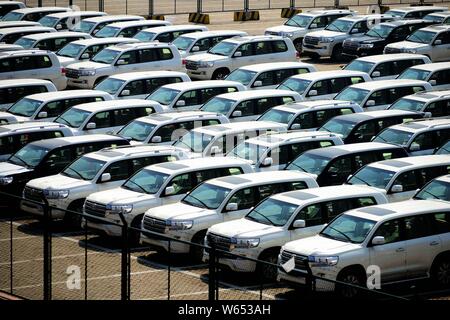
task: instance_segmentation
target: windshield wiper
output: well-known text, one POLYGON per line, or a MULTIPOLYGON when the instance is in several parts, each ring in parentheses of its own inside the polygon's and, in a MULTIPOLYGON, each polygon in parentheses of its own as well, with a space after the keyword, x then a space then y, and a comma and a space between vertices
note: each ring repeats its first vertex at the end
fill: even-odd
POLYGON ((293 165, 298 168, 307 173, 309 172, 307 171, 303 168, 295 163, 296 162, 292 162, 288 165, 293 165))
POLYGON ((190 151, 195 152, 193 148, 186 143, 181 139, 175 142, 179 142, 183 144, 188 147, 190 151))
MULTIPOLYGON (((434 198, 439 200, 440 198, 434 194, 424 189, 425 190, 420 191, 426 193, 430 195, 434 198)), ((422 199, 424 198, 420 198, 415 196, 414 199, 422 199)))
MULTIPOLYGON (((27 163, 27 162, 20 158, 15 155, 12 155, 10 159, 14 158, 19 160, 24 166, 25 164, 25 168, 26 166, 27 168, 31 166, 27 163)), ((12 162, 12 163, 16 164, 13 162, 12 162)))
POLYGON ((73 172, 83 180, 85 180, 85 179, 79 172, 74 169, 70 167, 67 167, 66 170, 69 169, 73 172))
POLYGON ((72 127, 72 124, 67 120, 62 117, 58 117, 55 121, 60 119, 64 121, 65 123, 71 127, 72 127))
POLYGON ((204 208, 210 209, 203 201, 194 196, 190 194, 189 193, 188 197, 191 197, 197 201, 201 204, 202 204, 204 208))
POLYGON ((341 231, 329 225, 328 227, 333 230, 338 232, 340 234, 344 236, 349 242, 354 243, 354 241, 352 241, 350 237, 341 231))
POLYGON ((384 37, 379 33, 375 30, 373 29, 369 30, 377 34, 378 36, 379 37, 384 39, 384 37))
POLYGON ((364 180, 360 178, 355 175, 353 176, 352 177, 352 178, 356 178, 358 180, 362 182, 368 186, 369 186, 371 185, 364 180))
MULTIPOLYGON (((275 226, 275 224, 267 217, 261 213, 254 209, 250 212, 254 212, 258 214, 264 218, 268 221, 269 221, 270 224, 275 226)), ((247 217, 251 216, 249 215, 245 216, 247 217)), ((256 218, 255 221, 257 221, 256 218)))
MULTIPOLYGON (((330 25, 330 27, 333 27, 337 29, 339 33, 340 32, 343 32, 341 29, 334 25, 330 25)), ((332 31, 337 31, 335 30, 327 29, 325 30, 332 31)))
POLYGON ((127 184, 126 183, 130 182, 131 183, 138 187, 139 189, 143 191, 143 193, 146 193, 147 195, 147 192, 143 187, 131 180, 129 180, 122 186, 125 187, 133 191, 135 191, 125 185, 127 184))
POLYGON ((303 28, 300 24, 293 19, 289 19, 286 23, 286 26, 288 22, 289 23, 291 21, 295 23, 298 27, 303 28))

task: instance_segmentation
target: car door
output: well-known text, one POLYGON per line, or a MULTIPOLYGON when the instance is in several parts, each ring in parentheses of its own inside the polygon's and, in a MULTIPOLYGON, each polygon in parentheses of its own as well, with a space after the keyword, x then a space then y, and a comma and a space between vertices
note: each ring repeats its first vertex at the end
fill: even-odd
POLYGON ((378 266, 381 272, 381 282, 386 282, 404 279, 407 275, 406 268, 406 255, 407 257, 406 242, 403 237, 402 224, 402 219, 394 219, 382 223, 373 234, 370 240, 371 241, 376 236, 383 236, 385 239, 385 243, 381 245, 373 245, 369 242, 368 248, 370 260, 370 264, 378 266))
POLYGON ((113 115, 112 111, 104 111, 102 112, 98 112, 93 115, 88 121, 86 121, 82 132, 85 134, 96 134, 105 133, 111 130, 111 126, 112 127, 114 122, 113 115), (93 129, 88 129, 88 127, 92 127, 93 125, 91 124, 95 124, 95 128, 93 129))
POLYGON ((446 90, 450 89, 450 69, 446 69, 444 70, 440 70, 433 73, 430 77, 428 81, 431 83, 435 82, 435 84, 433 84, 433 90, 446 90))
POLYGON ((433 42, 431 50, 431 57, 430 57, 433 62, 445 61, 449 61, 450 59, 450 32, 446 31, 445 31, 443 32, 442 32, 437 36, 433 42), (440 41, 441 43, 439 44, 435 41, 440 41))
POLYGON ((230 71, 234 70, 243 66, 259 63, 262 63, 258 55, 258 59, 256 58, 255 47, 253 43, 244 43, 239 46, 236 50, 232 56, 231 62, 230 71), (240 52, 239 54, 237 53, 240 52))
POLYGON ((434 130, 418 134, 413 140, 408 148, 408 152, 410 156, 428 155, 432 154, 435 148, 439 146, 438 142, 438 137, 435 129, 434 130))
POLYGON ((223 221, 230 221, 238 219, 244 217, 249 211, 253 207, 257 204, 257 200, 259 199, 257 187, 249 187, 237 191, 230 197, 224 207, 222 213, 223 221), (226 211, 226 206, 231 203, 237 204, 237 210, 233 211, 226 211))
MULTIPOLYGON (((139 63, 139 57, 138 50, 131 50, 121 54, 121 55, 115 64, 115 74, 122 73, 137 71, 140 71, 142 67, 146 64, 143 65, 139 63)), ((145 71, 147 70, 143 70, 141 71, 145 71)))
POLYGON ((308 205, 299 210, 298 212, 288 228, 290 238, 289 241, 291 241, 316 235, 323 228, 326 214, 324 205, 321 203, 317 203, 315 204, 308 205), (294 228, 293 223, 297 220, 305 220, 305 228, 294 228))
POLYGON ((140 80, 131 81, 128 83, 122 88, 120 93, 118 97, 120 99, 145 99, 145 98, 148 94, 146 93, 145 86, 145 80, 142 79, 140 80), (124 94, 124 91, 128 92, 126 93, 128 94, 124 94))
POLYGON ((349 175, 353 173, 353 163, 355 155, 346 155, 348 156, 343 156, 335 158, 336 159, 331 160, 329 164, 323 173, 319 176, 318 180, 320 180, 319 185, 324 186, 339 185, 345 182, 349 175))
POLYGON ((251 85, 251 89, 273 89, 277 87, 278 83, 277 84, 277 79, 275 71, 266 71, 258 75, 251 85), (255 87, 255 83, 261 84, 255 87))
POLYGON ((392 94, 391 89, 383 89, 381 90, 377 90, 370 94, 363 106, 364 110, 366 111, 370 111, 381 110, 385 109, 390 105, 389 100, 390 102, 390 97, 392 94))
POLYGON ((303 95, 306 100, 320 100, 334 97, 334 95, 330 94, 331 89, 330 88, 330 80, 326 79, 322 80, 319 80, 314 83, 307 89, 303 95))
POLYGON ((258 100, 252 99, 249 100, 241 101, 233 108, 228 116, 230 120, 230 122, 237 122, 253 120, 257 117, 257 112, 256 101, 258 100), (238 111, 237 113, 235 112, 238 111), (238 116, 235 115, 240 115, 238 116))
POLYGON ((389 202, 395 202, 407 200, 411 198, 415 193, 419 187, 420 183, 419 182, 419 178, 420 178, 418 170, 408 170, 398 175, 392 183, 388 186, 387 195, 389 202), (399 188, 396 186, 401 186, 401 192, 395 192, 394 188, 395 189, 399 188))
POLYGON ((198 106, 201 105, 201 89, 193 89, 195 90, 190 90, 185 92, 180 95, 178 99, 174 100, 173 103, 172 108, 178 111, 183 111, 194 110, 198 109, 198 106))
POLYGON ((102 183, 101 178, 101 174, 96 183, 96 187, 97 191, 101 191, 108 190, 113 188, 118 187, 123 184, 123 183, 130 175, 130 160, 123 160, 112 163, 106 167, 102 174, 111 174, 111 179, 102 183))
POLYGON ((195 186, 196 179, 193 173, 188 172, 188 173, 179 174, 171 179, 166 185, 164 189, 161 194, 161 201, 163 205, 174 203, 182 199, 185 194, 193 189, 195 186), (170 194, 166 194, 167 187, 174 187, 174 193, 170 194))

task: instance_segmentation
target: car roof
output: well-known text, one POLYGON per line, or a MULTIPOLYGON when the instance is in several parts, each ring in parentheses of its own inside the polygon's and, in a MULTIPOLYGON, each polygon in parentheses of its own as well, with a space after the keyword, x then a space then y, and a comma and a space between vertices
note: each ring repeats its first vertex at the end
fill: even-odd
POLYGON ((194 172, 200 170, 219 168, 233 166, 248 166, 248 164, 245 160, 235 159, 237 158, 220 157, 220 161, 217 161, 217 158, 213 157, 200 157, 202 158, 188 159, 175 161, 156 164, 145 167, 146 169, 153 170, 170 174, 175 174, 185 172, 194 172))
POLYGON ((301 79, 313 81, 332 78, 350 76, 355 76, 359 75, 365 77, 369 76, 366 73, 358 71, 346 70, 328 70, 326 71, 319 71, 307 73, 298 74, 290 77, 289 79, 301 79))
POLYGON ((70 12, 65 12, 55 13, 47 15, 47 17, 52 17, 61 19, 67 17, 76 17, 86 15, 94 15, 103 16, 107 15, 107 13, 99 11, 68 11, 70 12))
POLYGON ((198 39, 216 36, 225 36, 227 35, 234 34, 237 36, 241 35, 245 35, 248 34, 244 31, 238 30, 208 30, 210 31, 197 32, 187 33, 180 36, 182 37, 186 37, 198 39))
POLYGON ((357 14, 359 15, 352 15, 341 17, 340 16, 339 20, 361 21, 373 19, 388 18, 392 18, 392 16, 391 15, 381 14, 369 14, 361 15, 357 14))
POLYGON ((408 6, 406 7, 399 7, 391 8, 392 11, 401 11, 408 12, 425 10, 440 9, 444 9, 448 10, 448 8, 447 7, 429 6, 408 6))
POLYGON ((106 15, 104 16, 95 17, 84 19, 83 20, 83 21, 90 22, 99 23, 107 21, 113 21, 117 19, 129 19, 144 20, 145 18, 141 16, 135 15, 106 15))
POLYGON ((94 158, 100 160, 108 161, 112 161, 129 157, 140 156, 164 154, 172 154, 181 150, 172 146, 162 145, 139 145, 135 146, 129 145, 125 145, 123 146, 114 147, 110 148, 106 148, 90 153, 83 155, 86 157, 94 158))
POLYGON ((430 166, 450 164, 450 155, 426 155, 422 156, 407 157, 396 159, 392 159, 375 162, 369 164, 366 166, 397 172, 412 169, 418 167, 426 167, 430 166))
POLYGON ((441 32, 445 31, 450 30, 450 25, 432 25, 420 29, 420 30, 427 31, 437 32, 441 32))
POLYGON ((412 215, 435 212, 445 212, 450 210, 450 203, 446 201, 432 200, 407 200, 405 201, 377 205, 355 209, 348 211, 345 214, 351 215, 375 221, 382 221, 394 218, 399 218, 412 215))
POLYGON ((118 99, 116 100, 104 101, 85 103, 76 105, 71 108, 92 112, 95 112, 101 110, 105 111, 114 109, 119 108, 127 107, 131 108, 136 107, 149 107, 160 104, 151 101, 141 99, 118 99))
POLYGON ((440 119, 435 119, 425 118, 427 119, 416 120, 396 125, 389 127, 389 129, 401 130, 403 131, 414 132, 425 131, 433 127, 442 126, 449 127, 450 125, 450 119, 438 118, 440 119))
POLYGON ((394 109, 389 110, 380 110, 363 112, 341 115, 335 117, 332 119, 337 119, 357 123, 368 120, 374 119, 398 116, 403 116, 401 115, 407 116, 418 115, 418 113, 413 111, 402 110, 394 109))
MULTIPOLYGON (((54 28, 41 26, 27 26, 25 27, 18 27, 4 28, 0 29, 0 34, 4 35, 4 34, 20 32, 25 31, 37 31, 41 32, 48 31, 56 31, 54 28)), ((52 32, 55 33, 57 32, 52 32)))
POLYGON ((339 100, 305 100, 307 101, 289 102, 289 103, 273 107, 272 109, 274 109, 297 113, 299 111, 316 108, 325 107, 332 107, 355 106, 360 106, 353 101, 339 100))
POLYGON ((6 51, 0 52, 0 58, 4 58, 17 56, 36 55, 42 55, 53 56, 56 60, 56 56, 55 53, 49 51, 37 49, 26 49, 24 50, 10 51, 6 51))
POLYGON ((277 171, 276 175, 269 171, 263 172, 251 173, 215 178, 207 181, 206 183, 214 185, 231 189, 236 189, 258 185, 268 183, 277 183, 291 181, 297 181, 306 180, 313 181, 314 179, 312 176, 306 173, 291 171, 277 171), (295 174, 290 174, 295 172, 295 174))
POLYGON ((247 90, 221 94, 216 96, 217 98, 221 98, 238 101, 245 99, 260 98, 275 96, 300 96, 297 92, 289 90, 273 89, 262 89, 258 90, 247 90))
POLYGON ((289 141, 298 142, 299 140, 303 140, 307 141, 317 139, 338 138, 338 135, 329 132, 319 131, 287 131, 289 132, 284 132, 265 134, 245 140, 244 142, 262 145, 270 147, 282 144, 289 141))
POLYGON ((190 130, 192 131, 204 133, 212 135, 221 135, 224 133, 230 134, 236 132, 241 132, 244 130, 253 130, 269 128, 286 129, 286 125, 284 124, 268 121, 245 121, 243 122, 226 123, 208 126, 195 128, 196 129, 190 130))
POLYGON ((76 98, 83 97, 108 95, 107 93, 102 91, 96 90, 83 89, 81 90, 69 90, 52 92, 48 92, 33 94, 25 97, 34 100, 44 101, 57 100, 67 98, 76 98))
POLYGON ((432 91, 420 92, 402 97, 401 98, 418 100, 426 102, 446 97, 450 97, 450 90, 444 90, 440 91, 432 91))
POLYGON ((429 16, 434 16, 445 17, 450 16, 450 11, 437 11, 439 12, 434 12, 427 15, 429 16))
POLYGON ((56 148, 73 144, 82 143, 97 142, 102 141, 117 140, 126 141, 126 139, 116 136, 104 134, 89 134, 91 135, 86 135, 72 136, 56 138, 47 139, 31 142, 29 144, 50 149, 56 148))
POLYGON ((14 12, 22 13, 26 14, 36 12, 44 12, 48 11, 59 10, 72 11, 72 9, 63 7, 56 7, 46 6, 44 7, 35 7, 18 9, 11 11, 14 12))
POLYGON ((396 27, 405 25, 422 23, 426 23, 427 22, 421 19, 406 19, 404 20, 396 20, 379 23, 382 25, 391 26, 396 27))
POLYGON ((80 32, 68 31, 61 31, 63 32, 43 33, 39 33, 27 35, 23 36, 22 38, 35 40, 38 41, 43 39, 47 39, 60 38, 70 36, 81 36, 91 38, 90 34, 80 32))
POLYGON ((129 21, 115 22, 107 25, 108 27, 121 28, 133 27, 133 26, 160 25, 165 23, 170 24, 170 22, 165 20, 135 20, 133 21, 129 21))
POLYGON ((27 79, 10 79, 0 80, 0 87, 11 87, 20 86, 33 85, 40 84, 38 85, 45 84, 52 84, 52 82, 48 80, 38 79, 31 79, 25 78, 27 79))
POLYGON ((0 28, 7 28, 12 25, 17 26, 40 26, 42 25, 38 22, 32 21, 27 21, 21 20, 19 21, 0 21, 0 28))
POLYGON ((236 86, 242 86, 242 84, 238 82, 234 81, 224 80, 200 80, 202 81, 182 82, 169 84, 162 86, 165 88, 176 90, 184 91, 188 90, 206 88, 211 87, 236 86))
POLYGON ((173 76, 177 76, 186 78, 187 75, 183 72, 175 71, 170 71, 162 70, 160 71, 144 71, 130 72, 117 74, 109 76, 108 78, 111 78, 123 80, 127 81, 132 80, 151 78, 166 77, 173 76))
POLYGON ((282 69, 295 68, 307 67, 310 68, 315 68, 312 64, 301 62, 272 62, 268 63, 262 63, 243 66, 238 69, 245 70, 256 72, 262 72, 266 71, 282 69))
POLYGON ((78 40, 70 42, 70 43, 74 44, 85 45, 85 46, 101 44, 105 44, 126 43, 136 43, 140 42, 139 40, 132 38, 126 38, 110 37, 106 37, 104 38, 94 38, 78 40))
POLYGON ((123 43, 119 44, 108 47, 109 50, 124 51, 134 49, 139 49, 139 48, 143 49, 155 47, 170 47, 174 45, 167 43, 160 42, 156 41, 146 42, 137 41, 139 42, 135 42, 123 43))
POLYGON ((384 54, 374 55, 357 58, 356 60, 375 63, 385 62, 387 61, 403 59, 413 59, 422 58, 426 57, 424 55, 408 53, 394 53, 390 54, 384 54))
POLYGON ((156 123, 160 124, 169 123, 176 120, 181 119, 190 118, 197 119, 211 117, 217 118, 218 117, 226 117, 219 113, 208 112, 197 110, 190 111, 179 111, 154 113, 147 116, 141 117, 136 120, 144 122, 155 124, 156 123))
POLYGON ((450 183, 450 174, 446 175, 445 175, 435 178, 434 180, 438 181, 442 181, 450 183))
POLYGON ((253 42, 255 41, 274 40, 284 40, 284 37, 271 35, 258 35, 254 36, 250 35, 249 36, 245 36, 229 38, 222 41, 228 42, 237 43, 253 42))
POLYGON ((429 85, 429 83, 425 81, 420 80, 400 79, 393 79, 389 80, 375 81, 370 81, 351 85, 349 87, 362 89, 367 90, 376 90, 386 88, 406 86, 423 85, 429 85))
POLYGON ((411 67, 408 69, 422 70, 431 71, 435 71, 447 69, 450 69, 450 62, 437 62, 435 63, 429 63, 417 65, 411 67))
POLYGON ((382 194, 382 192, 375 189, 367 186, 353 185, 340 185, 338 186, 330 186, 300 190, 292 191, 281 193, 271 196, 271 198, 285 202, 291 203, 300 206, 308 203, 320 201, 323 199, 329 199, 344 198, 354 197, 358 195, 377 194, 382 194))
POLYGON ((311 16, 324 15, 328 15, 342 13, 355 13, 355 11, 346 9, 315 9, 311 10, 308 10, 304 12, 296 14, 299 15, 307 15, 311 16))
POLYGON ((399 148, 404 149, 399 146, 387 143, 371 142, 365 142, 361 143, 355 143, 343 145, 333 146, 328 147, 309 150, 304 153, 304 154, 308 153, 326 157, 327 158, 333 158, 344 155, 348 155, 354 153, 372 151, 388 149, 399 148))
POLYGON ((22 122, 9 124, 5 124, 0 126, 0 135, 3 135, 8 134, 14 131, 16 132, 20 132, 22 131, 35 129, 38 130, 43 130, 47 128, 67 128, 67 126, 53 122, 28 121, 24 122, 22 122))
POLYGON ((175 31, 180 31, 188 29, 189 30, 190 29, 207 30, 206 26, 190 24, 186 24, 182 25, 170 25, 157 27, 142 29, 141 31, 147 32, 158 33, 168 32, 175 31))

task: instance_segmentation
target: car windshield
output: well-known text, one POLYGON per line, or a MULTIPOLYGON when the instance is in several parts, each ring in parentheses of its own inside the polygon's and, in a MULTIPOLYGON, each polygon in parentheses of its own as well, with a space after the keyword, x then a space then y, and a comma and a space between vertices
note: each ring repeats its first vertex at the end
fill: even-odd
POLYGON ((291 217, 298 207, 297 205, 271 198, 266 198, 253 209, 245 216, 245 219, 257 222, 263 224, 268 225, 279 226, 283 226, 289 221, 291 217))
POLYGON ((143 141, 148 138, 152 131, 155 129, 156 125, 154 124, 149 123, 137 120, 135 120, 125 125, 121 130, 117 132, 117 136, 118 135, 124 138, 142 142, 143 141))
POLYGON ((412 42, 429 44, 432 41, 436 34, 435 32, 425 31, 420 29, 416 31, 409 36, 408 36, 406 40, 412 42))
POLYGON ((42 26, 49 27, 55 27, 59 19, 55 17, 45 16, 38 21, 42 26))
POLYGON ((355 122, 347 121, 339 119, 333 118, 335 119, 331 119, 325 123, 322 127, 317 130, 322 131, 326 131, 336 133, 342 135, 343 139, 347 138, 351 131, 352 131, 356 124, 355 122))
POLYGON ((355 185, 367 185, 381 189, 385 189, 395 174, 395 172, 390 171, 377 168, 369 166, 365 166, 354 174, 347 182, 348 184, 355 185))
POLYGON ((8 162, 21 166, 32 168, 36 167, 39 164, 49 151, 48 149, 40 146, 36 146, 32 144, 28 144, 11 156, 8 160, 8 162))
POLYGON ((399 130, 390 128, 387 128, 381 132, 375 137, 373 141, 376 142, 387 142, 397 144, 402 146, 406 146, 408 142, 411 138, 413 135, 413 133, 406 131, 399 130))
POLYGON ((161 188, 165 181, 168 179, 169 175, 156 171, 152 170, 142 169, 135 174, 126 181, 122 186, 123 188, 137 192, 142 193, 152 194, 156 194, 161 188))
POLYGON ((109 77, 99 83, 95 86, 95 90, 99 90, 104 91, 112 95, 115 95, 125 82, 125 80, 123 80, 112 78, 109 77))
POLYGON ((84 50, 85 46, 77 44, 71 43, 69 43, 56 52, 57 55, 66 57, 75 58, 76 58, 81 55, 82 51, 84 50))
POLYGON ((194 131, 190 131, 184 135, 177 141, 174 144, 175 147, 186 148, 193 152, 198 152, 200 153, 204 151, 209 144, 210 144, 214 137, 210 135, 196 132, 194 131))
POLYGON ((425 106, 425 102, 420 101, 406 98, 400 98, 400 99, 390 106, 389 109, 401 110, 412 111, 421 111, 424 106, 425 106))
POLYGON ((384 14, 389 15, 399 18, 403 18, 403 17, 405 14, 405 12, 401 11, 391 10, 389 10, 384 14))
POLYGON ((444 19, 444 17, 440 16, 436 16, 432 14, 429 14, 425 16, 424 15, 423 20, 433 22, 439 24, 443 23, 444 19))
POLYGON ((362 243, 375 225, 376 221, 371 220, 358 217, 347 214, 344 214, 339 216, 328 225, 320 232, 320 236, 333 239, 339 241, 355 243, 362 243))
POLYGON ((257 163, 265 153, 268 149, 268 147, 253 143, 245 142, 243 142, 239 144, 226 155, 240 158, 246 160, 250 160, 253 165, 257 163))
POLYGON ((255 72, 242 69, 237 69, 232 72, 226 77, 226 80, 235 81, 239 82, 246 86, 247 85, 248 85, 253 78, 257 73, 255 72))
POLYGON ((227 188, 217 186, 212 184, 205 183, 200 185, 193 190, 182 199, 181 202, 197 207, 209 209, 217 209, 225 199, 229 195, 232 190, 227 188))
POLYGON ((215 97, 211 99, 200 108, 200 110, 208 112, 212 112, 219 113, 226 115, 227 115, 230 110, 236 102, 236 101, 218 97, 215 97))
POLYGON ((337 19, 338 20, 335 20, 325 28, 325 30, 341 32, 348 32, 351 28, 353 24, 353 21, 337 19))
POLYGON ((450 141, 446 143, 437 150, 435 154, 450 154, 450 141))
POLYGON ((88 180, 92 180, 97 174, 104 166, 106 162, 91 158, 87 156, 83 156, 78 159, 72 163, 66 168, 63 170, 62 174, 70 177, 75 179, 88 180))
POLYGON ((90 22, 84 21, 82 20, 74 26, 73 31, 87 33, 89 34, 93 29, 95 27, 95 23, 94 22, 90 22))
POLYGON ((213 47, 208 51, 209 53, 224 56, 230 56, 238 44, 236 43, 229 42, 225 41, 221 41, 213 47))
POLYGON ((146 100, 152 100, 157 102, 163 105, 170 105, 181 91, 173 89, 162 87, 161 87, 154 91, 153 93, 146 97, 146 100))
POLYGON ((7 111, 12 114, 20 116, 31 117, 37 110, 41 105, 42 101, 35 100, 27 98, 23 98, 17 102, 10 107, 7 111))
POLYGON ((277 89, 282 89, 294 91, 300 93, 298 94, 303 94, 308 87, 311 83, 313 81, 308 80, 293 78, 289 78, 279 85, 277 89))
POLYGON ((414 199, 425 200, 438 199, 446 201, 450 201, 450 183, 448 182, 436 180, 432 180, 432 181, 423 187, 414 197, 414 199))
POLYGON ((259 117, 258 120, 261 121, 271 121, 279 123, 288 124, 290 121, 295 115, 295 113, 275 109, 271 108, 273 109, 270 109, 259 117))
POLYGON ((194 41, 195 39, 187 37, 181 36, 180 36, 173 41, 173 43, 177 48, 178 50, 185 51, 189 48, 194 41))
POLYGON ((356 59, 351 62, 346 66, 345 66, 344 70, 358 71, 362 72, 369 73, 375 64, 376 63, 370 62, 368 62, 356 59))
POLYGON ((143 42, 150 41, 154 40, 154 39, 157 35, 157 33, 145 31, 141 31, 137 33, 133 38, 137 39, 143 42))
POLYGON ((19 38, 16 42, 15 40, 14 44, 19 45, 25 49, 28 49, 32 48, 36 41, 35 40, 23 37, 21 38, 19 38))
POLYGON ((297 27, 306 28, 311 20, 312 20, 312 16, 304 15, 300 15, 302 14, 298 15, 295 15, 290 19, 285 22, 285 25, 290 26, 297 27))
POLYGON ((398 79, 406 79, 419 80, 426 81, 431 72, 431 71, 422 70, 418 69, 411 68, 407 69, 402 73, 398 76, 398 79))
POLYGON ((91 112, 75 108, 70 108, 65 112, 57 118, 56 117, 55 122, 67 125, 73 128, 78 128, 81 126, 91 113, 91 112))
POLYGON ((121 52, 116 50, 112 50, 107 48, 102 50, 92 58, 92 61, 100 63, 111 64, 114 62, 117 57, 121 52))
POLYGON ((325 168, 331 159, 327 157, 320 156, 312 153, 306 152, 299 156, 286 167, 286 170, 302 171, 305 172, 319 175, 325 168))
POLYGON ((95 35, 96 38, 102 38, 111 37, 115 37, 120 30, 120 28, 109 26, 105 26, 105 27, 99 30, 95 35))
POLYGON ((21 13, 12 11, 8 13, 0 20, 5 21, 20 21, 24 15, 25 14, 21 13))
POLYGON ((357 102, 355 103, 361 104, 366 97, 369 93, 369 91, 367 90, 352 87, 348 87, 336 95, 334 99, 337 100, 343 100, 357 102))
POLYGON ((366 32, 367 37, 368 36, 380 38, 387 38, 394 28, 393 26, 389 26, 381 24, 376 24, 378 25, 373 26, 370 30, 366 32))

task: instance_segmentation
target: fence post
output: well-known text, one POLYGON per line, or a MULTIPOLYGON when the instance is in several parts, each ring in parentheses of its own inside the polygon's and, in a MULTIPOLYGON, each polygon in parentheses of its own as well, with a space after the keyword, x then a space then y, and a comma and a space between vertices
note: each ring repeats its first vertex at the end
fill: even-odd
POLYGON ((44 300, 51 300, 52 296, 52 263, 51 230, 50 232, 51 216, 50 218, 51 212, 47 199, 43 197, 44 224, 43 237, 43 247, 44 245, 43 252, 43 263, 44 261, 43 270, 44 274, 43 275, 43 288, 44 300))
POLYGON ((244 11, 247 12, 249 11, 249 0, 244 0, 244 11))
POLYGON ((42 7, 42 0, 38 0, 38 7, 42 7))
POLYGON ((14 215, 10 214, 10 293, 13 294, 13 277, 14 273, 13 268, 14 263, 13 262, 13 220, 13 216, 14 215))
POLYGON ((149 0, 148 4, 149 8, 149 16, 152 16, 154 13, 154 2, 153 0, 149 0))
POLYGON ((202 13, 202 0, 197 0, 197 13, 202 13))
POLYGON ((296 6, 296 1, 294 0, 290 0, 290 8, 295 8, 296 6))
POLYGON ((121 264, 121 300, 129 300, 129 288, 130 288, 128 283, 129 279, 129 261, 128 257, 129 253, 128 242, 128 225, 126 220, 122 212, 119 215, 121 219, 122 223, 122 241, 121 264))
POLYGON ((215 300, 216 292, 215 288, 216 284, 216 265, 215 267, 216 256, 215 247, 211 246, 209 254, 209 272, 208 291, 208 298, 211 302, 215 300))

